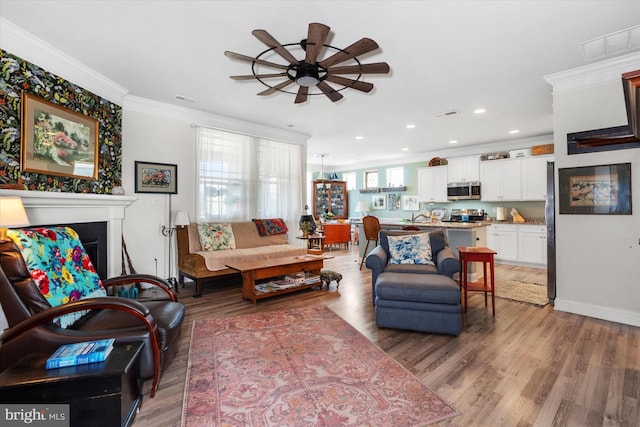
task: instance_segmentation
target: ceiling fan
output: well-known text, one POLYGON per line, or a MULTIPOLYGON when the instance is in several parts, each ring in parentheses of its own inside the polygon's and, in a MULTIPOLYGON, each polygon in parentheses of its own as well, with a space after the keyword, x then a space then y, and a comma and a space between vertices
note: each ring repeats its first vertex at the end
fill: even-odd
POLYGON ((295 104, 306 102, 309 95, 326 95, 333 103, 343 98, 340 91, 350 88, 369 93, 373 88, 373 84, 361 80, 362 74, 386 74, 391 70, 386 62, 363 64, 357 57, 380 48, 376 42, 368 38, 363 38, 343 49, 324 44, 331 28, 321 23, 309 23, 307 38, 297 43, 281 44, 265 30, 259 29, 252 31, 253 35, 270 48, 256 56, 256 58, 228 51, 224 53, 227 57, 252 63, 252 75, 229 76, 235 80, 247 80, 256 79, 269 88, 257 94, 261 96, 269 95, 278 91, 287 93, 296 94, 295 104), (274 52, 289 63, 285 65, 263 59, 274 52), (305 53, 303 59, 297 59, 287 47, 301 48, 305 53), (260 74, 257 70, 261 66, 281 70, 280 72, 260 74), (317 62, 323 48, 335 52, 326 58, 317 62), (287 79, 275 85, 268 84, 265 80, 283 77, 287 79), (299 85, 297 92, 290 92, 284 89, 294 83, 299 85), (321 93, 309 93, 311 87, 316 87, 321 93), (330 82, 343 87, 336 89, 327 83, 330 82), (334 66, 350 60, 350 65, 334 66), (342 75, 358 75, 354 78, 347 78, 342 75))

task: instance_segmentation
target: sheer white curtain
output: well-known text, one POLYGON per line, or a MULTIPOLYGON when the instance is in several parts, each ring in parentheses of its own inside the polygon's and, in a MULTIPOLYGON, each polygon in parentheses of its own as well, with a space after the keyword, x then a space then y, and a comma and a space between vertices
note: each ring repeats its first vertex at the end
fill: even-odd
POLYGON ((255 218, 283 218, 291 227, 292 221, 296 221, 301 211, 303 186, 301 149, 300 145, 281 142, 210 128, 198 127, 197 134, 197 159, 198 175, 197 210, 198 222, 221 220, 237 221, 255 218))

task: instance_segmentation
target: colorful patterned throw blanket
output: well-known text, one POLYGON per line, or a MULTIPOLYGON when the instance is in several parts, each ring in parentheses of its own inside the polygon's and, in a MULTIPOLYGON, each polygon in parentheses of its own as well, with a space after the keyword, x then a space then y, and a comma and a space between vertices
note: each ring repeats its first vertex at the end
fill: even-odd
MULTIPOLYGON (((79 239, 77 232, 70 227, 55 227, 51 228, 35 228, 8 230, 8 235, 18 247, 26 264, 31 276, 43 295, 52 307, 86 298, 106 296, 106 292, 99 277, 79 239)), ((55 320, 64 328, 69 326, 87 312, 75 312, 60 317, 55 320)))

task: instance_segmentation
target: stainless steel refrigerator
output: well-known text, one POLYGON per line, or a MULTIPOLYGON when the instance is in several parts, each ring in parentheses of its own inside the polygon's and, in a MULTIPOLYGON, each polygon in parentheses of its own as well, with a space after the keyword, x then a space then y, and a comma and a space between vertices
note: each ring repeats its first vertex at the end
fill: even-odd
POLYGON ((555 183, 554 162, 547 162, 547 194, 545 206, 545 219, 547 235, 547 290, 549 301, 553 306, 556 296, 556 255, 555 232, 555 183))

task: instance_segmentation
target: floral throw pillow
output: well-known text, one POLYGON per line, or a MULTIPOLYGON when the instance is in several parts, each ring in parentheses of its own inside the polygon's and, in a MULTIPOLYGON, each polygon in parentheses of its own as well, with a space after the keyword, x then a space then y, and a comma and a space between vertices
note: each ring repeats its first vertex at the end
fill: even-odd
POLYGON ((251 219, 257 225, 258 231, 261 236, 278 235, 287 233, 288 229, 283 219, 279 218, 273 218, 269 219, 251 219))
MULTIPOLYGON (((41 293, 52 307, 86 298, 106 296, 106 292, 98 275, 88 255, 82 245, 76 231, 68 227, 54 227, 50 228, 33 228, 9 230, 7 234, 18 247, 25 262, 31 277, 38 287, 41 293)), ((81 311, 64 315, 54 321, 64 328, 71 325, 87 312, 81 311)))
POLYGON ((203 251, 229 250, 236 248, 235 240, 232 228, 230 223, 198 223, 198 230, 201 246, 203 251))
POLYGON ((429 233, 418 233, 409 235, 397 236, 387 236, 389 248, 390 256, 389 264, 418 264, 435 265, 432 259, 432 254, 429 233))

